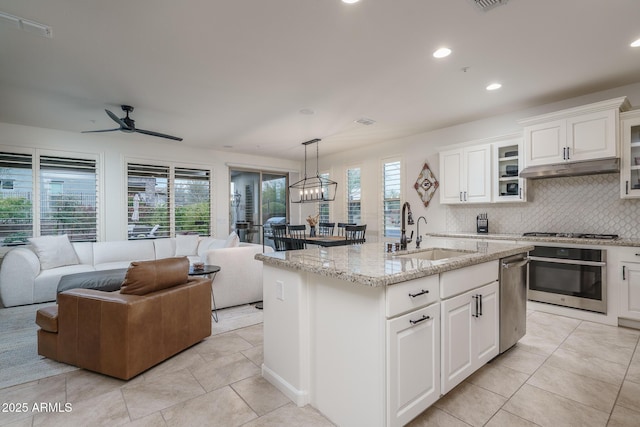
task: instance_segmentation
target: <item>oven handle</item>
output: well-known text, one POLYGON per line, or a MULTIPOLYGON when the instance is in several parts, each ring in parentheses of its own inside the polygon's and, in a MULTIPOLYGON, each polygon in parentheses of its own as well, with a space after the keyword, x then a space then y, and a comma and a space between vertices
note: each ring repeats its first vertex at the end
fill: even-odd
POLYGON ((541 257, 529 256, 529 261, 537 261, 553 263, 566 264, 575 265, 598 266, 606 266, 606 262, 585 261, 579 260, 573 260, 557 258, 547 258, 541 257))

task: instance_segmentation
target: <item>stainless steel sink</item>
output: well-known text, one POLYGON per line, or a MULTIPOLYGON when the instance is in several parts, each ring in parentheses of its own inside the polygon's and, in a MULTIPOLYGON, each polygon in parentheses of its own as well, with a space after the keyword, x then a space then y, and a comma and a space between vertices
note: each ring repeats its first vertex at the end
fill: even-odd
POLYGON ((474 251, 464 250, 447 249, 435 248, 427 248, 419 252, 410 253, 410 254, 399 255, 396 257, 403 258, 421 259, 428 260, 432 260, 432 261, 445 259, 457 257, 467 255, 474 253, 474 251))

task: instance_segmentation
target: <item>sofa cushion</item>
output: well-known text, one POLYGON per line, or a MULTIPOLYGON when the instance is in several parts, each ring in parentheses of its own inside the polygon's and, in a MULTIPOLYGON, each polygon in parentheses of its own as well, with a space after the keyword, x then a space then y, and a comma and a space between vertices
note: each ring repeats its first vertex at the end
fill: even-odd
POLYGON ((144 261, 132 262, 128 269, 120 291, 122 294, 145 295, 149 293, 179 285, 186 283, 188 280, 189 260, 185 257, 176 257, 152 261, 144 261))
POLYGON ((154 242, 152 239, 144 240, 116 241, 107 241, 94 243, 94 265, 117 262, 128 261, 139 261, 154 260, 156 257, 154 242))
POLYGON ((54 305, 38 309, 36 316, 36 324, 41 328, 46 331, 55 333, 58 332, 58 305, 54 305))
POLYGON ((191 235, 177 235, 175 239, 176 243, 175 256, 193 256, 197 255, 197 252, 199 240, 199 237, 196 233, 191 235))
POLYGON ((29 238, 34 250, 40 261, 41 270, 46 270, 58 267, 78 264, 78 258, 75 251, 66 234, 57 236, 44 236, 33 238, 29 238))

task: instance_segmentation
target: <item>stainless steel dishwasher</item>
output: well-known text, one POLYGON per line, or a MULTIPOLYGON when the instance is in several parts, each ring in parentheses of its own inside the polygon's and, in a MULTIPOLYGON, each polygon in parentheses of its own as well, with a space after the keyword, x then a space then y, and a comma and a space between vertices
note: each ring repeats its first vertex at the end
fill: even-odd
POLYGON ((499 276, 500 292, 500 348, 499 352, 502 353, 510 348, 521 338, 526 334, 526 310, 528 265, 529 261, 527 252, 506 258, 500 259, 500 272, 499 276))

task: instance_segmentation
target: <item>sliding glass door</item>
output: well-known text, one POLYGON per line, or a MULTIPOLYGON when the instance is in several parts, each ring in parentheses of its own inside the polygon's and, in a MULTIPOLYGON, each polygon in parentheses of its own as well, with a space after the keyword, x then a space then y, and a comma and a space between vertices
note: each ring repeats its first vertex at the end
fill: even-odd
POLYGON ((286 222, 287 214, 287 196, 288 178, 286 173, 282 173, 239 169, 230 169, 230 205, 229 216, 230 231, 236 231, 243 242, 262 243, 262 225, 276 221, 286 222))

